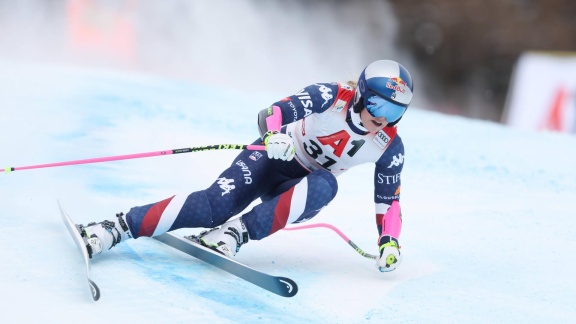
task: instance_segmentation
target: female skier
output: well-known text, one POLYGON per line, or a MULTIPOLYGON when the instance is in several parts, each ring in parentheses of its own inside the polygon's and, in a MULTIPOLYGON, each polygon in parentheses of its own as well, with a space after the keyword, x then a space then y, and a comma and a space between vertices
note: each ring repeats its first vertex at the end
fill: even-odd
POLYGON ((209 188, 186 195, 177 195, 155 203, 131 208, 126 215, 120 214, 114 219, 79 227, 85 239, 90 258, 130 238, 150 237, 181 228, 213 228, 198 235, 200 242, 230 257, 234 256, 242 245, 252 240, 260 240, 291 224, 310 220, 335 197, 338 187, 336 177, 353 166, 369 162, 375 163, 374 182, 374 195, 379 252, 376 266, 381 272, 392 271, 399 266, 401 259, 398 241, 401 229, 401 213, 388 212, 392 203, 400 199, 400 178, 404 157, 404 148, 396 127, 411 102, 413 86, 410 74, 402 65, 390 60, 380 60, 369 64, 362 72, 357 83, 319 83, 308 86, 295 94, 280 100, 258 114, 258 125, 261 137, 253 144, 265 144, 267 158, 258 151, 242 151, 209 188), (262 202, 241 216, 233 218, 259 197, 262 202))

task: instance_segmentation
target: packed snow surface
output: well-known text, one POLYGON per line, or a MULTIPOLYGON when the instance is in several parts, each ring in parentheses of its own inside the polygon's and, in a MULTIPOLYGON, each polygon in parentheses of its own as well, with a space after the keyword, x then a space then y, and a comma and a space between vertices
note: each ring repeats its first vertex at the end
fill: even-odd
MULTIPOLYGON (((402 179, 403 230, 400 239, 404 261, 396 272, 379 273, 372 260, 362 257, 329 229, 281 231, 261 241, 252 241, 241 248, 237 260, 266 273, 293 278, 299 285, 299 293, 291 299, 277 296, 147 237, 122 243, 92 263, 92 276, 103 292, 100 301, 92 302, 85 279, 82 259, 60 218, 57 199, 78 224, 103 220, 132 207, 159 201, 178 193, 187 193, 208 187, 231 162, 237 151, 211 151, 124 161, 0 173, 0 247, 0 285, 3 295, 0 322, 71 322, 95 323, 210 322, 356 323, 360 322, 415 323, 548 323, 571 322, 576 318, 575 231, 576 225, 576 137, 562 134, 520 131, 489 122, 443 115, 411 106, 398 127, 406 149, 402 179)), ((256 120, 257 111, 300 89, 286 89, 285 93, 240 92, 223 87, 134 74, 0 62, 0 168, 226 143, 249 144, 257 137, 256 120)), ((367 163, 339 176, 339 192, 334 201, 309 223, 330 223, 346 233, 364 252, 377 253, 373 200, 373 165, 367 163)), ((198 233, 197 228, 177 232, 198 233)))

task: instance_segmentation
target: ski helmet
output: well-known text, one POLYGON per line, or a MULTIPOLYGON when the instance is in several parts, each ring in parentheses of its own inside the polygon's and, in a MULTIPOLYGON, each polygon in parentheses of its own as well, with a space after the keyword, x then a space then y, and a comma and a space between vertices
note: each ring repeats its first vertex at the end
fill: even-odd
POLYGON ((365 67, 359 78, 354 99, 354 111, 358 113, 365 107, 373 117, 386 117, 389 126, 395 125, 401 118, 411 102, 413 94, 413 85, 411 76, 404 66, 394 61, 388 60, 380 60, 372 63, 365 67))

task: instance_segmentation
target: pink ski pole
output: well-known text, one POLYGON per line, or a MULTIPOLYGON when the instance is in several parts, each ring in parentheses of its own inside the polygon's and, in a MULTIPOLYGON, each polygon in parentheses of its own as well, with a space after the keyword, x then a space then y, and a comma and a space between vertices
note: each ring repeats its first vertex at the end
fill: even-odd
POLYGON ((165 150, 161 151, 141 153, 104 157, 61 162, 28 166, 16 167, 7 167, 3 169, 0 169, 0 172, 4 172, 7 173, 15 171, 63 166, 86 164, 104 162, 151 157, 194 152, 214 150, 232 149, 241 150, 265 150, 265 146, 261 145, 224 144, 218 144, 216 145, 211 145, 177 149, 165 150))
POLYGON ((289 231, 294 230, 298 230, 314 228, 318 228, 322 227, 330 229, 334 231, 355 250, 361 255, 367 258, 376 259, 377 257, 376 255, 372 255, 365 252, 361 249, 344 234, 344 233, 334 226, 326 223, 318 223, 314 224, 304 225, 297 226, 287 227, 283 229, 289 231))

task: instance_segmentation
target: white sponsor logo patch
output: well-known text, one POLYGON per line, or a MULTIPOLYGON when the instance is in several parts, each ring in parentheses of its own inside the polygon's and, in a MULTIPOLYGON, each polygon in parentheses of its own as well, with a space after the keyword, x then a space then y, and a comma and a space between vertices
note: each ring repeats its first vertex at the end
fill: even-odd
POLYGON ((380 130, 376 135, 373 140, 380 148, 384 149, 389 143, 391 139, 383 130, 380 130))
POLYGON ((256 151, 252 153, 249 157, 251 160, 256 161, 260 159, 263 155, 259 152, 256 151))
POLYGON ((332 110, 333 111, 339 113, 343 110, 347 103, 346 101, 339 99, 338 99, 332 110))

